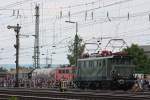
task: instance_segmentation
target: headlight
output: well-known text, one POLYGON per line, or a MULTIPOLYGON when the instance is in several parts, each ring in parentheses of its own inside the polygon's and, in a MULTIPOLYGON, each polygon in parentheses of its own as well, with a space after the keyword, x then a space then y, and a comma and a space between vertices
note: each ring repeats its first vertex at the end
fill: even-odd
POLYGON ((119 80, 118 81, 119 84, 124 84, 126 82, 122 79, 121 79, 119 80))

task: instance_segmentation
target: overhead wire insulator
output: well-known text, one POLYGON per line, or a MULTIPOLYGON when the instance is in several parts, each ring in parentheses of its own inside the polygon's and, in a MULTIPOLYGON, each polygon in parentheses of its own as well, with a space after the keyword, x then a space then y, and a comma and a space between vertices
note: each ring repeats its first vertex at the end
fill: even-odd
POLYGON ((149 22, 150 20, 150 13, 149 15, 149 22))
POLYGON ((60 20, 62 17, 62 8, 60 8, 60 20))
POLYGON ((13 12, 12 16, 15 16, 15 10, 13 10, 13 12))
POLYGON ((17 19, 19 17, 19 13, 20 13, 18 9, 17 14, 17 19))
POLYGON ((56 45, 54 43, 52 47, 54 47, 55 49, 56 45))
MULTIPOLYGON (((91 15, 92 21, 94 17, 94 10, 93 12, 92 10, 91 15)), ((94 9, 94 2, 92 2, 92 9, 94 9)))
POLYGON ((93 21, 94 18, 94 12, 92 10, 91 15, 93 21))
POLYGON ((86 11, 85 12, 85 22, 87 19, 87 14, 88 16, 87 8, 87 4, 85 4, 86 11))
POLYGON ((128 21, 130 17, 129 12, 128 11, 128 21))
POLYGON ((69 20, 70 21, 71 14, 70 11, 70 7, 69 5, 69 10, 68 14, 69 20))
POLYGON ((69 20, 70 22, 70 15, 71 15, 69 10, 68 14, 69 20))
POLYGON ((109 12, 107 10, 107 18, 110 22, 111 20, 109 16, 109 12))
POLYGON ((87 10, 85 13, 85 22, 87 19, 87 10))

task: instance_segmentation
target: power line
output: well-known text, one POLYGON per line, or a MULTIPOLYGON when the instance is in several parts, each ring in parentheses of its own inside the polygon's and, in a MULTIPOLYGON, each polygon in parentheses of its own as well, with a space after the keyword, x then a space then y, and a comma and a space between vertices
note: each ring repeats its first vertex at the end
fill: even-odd
POLYGON ((12 7, 20 5, 26 3, 30 1, 34 1, 32 0, 21 0, 23 1, 16 2, 6 5, 2 7, 0 7, 0 9, 6 9, 7 7, 7 9, 12 7))
POLYGON ((75 5, 63 7, 59 7, 62 9, 74 8, 82 6, 86 6, 84 5, 88 6, 86 5, 92 5, 98 2, 100 2, 100 0, 96 0, 96 1, 85 3, 75 5))
MULTIPOLYGON (((102 8, 101 6, 90 9, 85 10, 72 13, 71 15, 75 15, 87 12, 99 9, 109 7, 120 4, 129 2, 130 1, 134 1, 132 0, 123 0, 121 1, 120 1, 106 5, 105 4, 102 8)), ((68 17, 68 15, 63 15, 62 18, 68 17)))

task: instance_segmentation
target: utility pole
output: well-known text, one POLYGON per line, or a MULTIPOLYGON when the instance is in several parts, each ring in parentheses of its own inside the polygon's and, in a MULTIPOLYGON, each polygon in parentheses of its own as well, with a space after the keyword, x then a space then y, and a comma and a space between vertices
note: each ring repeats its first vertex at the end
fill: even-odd
POLYGON ((21 25, 20 27, 18 23, 17 26, 12 26, 8 25, 7 28, 10 29, 12 28, 12 30, 13 28, 16 33, 16 44, 14 46, 16 49, 16 62, 15 60, 16 66, 16 78, 15 76, 16 80, 15 83, 15 87, 18 87, 19 86, 18 81, 19 65, 19 46, 20 48, 19 39, 19 34, 21 27, 21 25))
POLYGON ((48 56, 46 54, 46 67, 48 67, 48 56))
POLYGON ((48 67, 48 59, 49 61, 48 55, 48 51, 47 49, 46 60, 46 67, 48 67))
POLYGON ((74 43, 75 43, 74 47, 75 59, 75 66, 77 67, 78 54, 78 34, 77 36, 78 30, 78 22, 68 21, 64 21, 68 23, 72 23, 76 24, 76 31, 74 43))
POLYGON ((34 57, 33 55, 34 61, 34 65, 35 69, 38 68, 40 68, 40 59, 39 55, 40 57, 39 43, 39 7, 40 6, 36 5, 35 10, 35 36, 34 49, 34 57))
POLYGON ((51 68, 52 66, 52 52, 51 54, 50 65, 51 68))
POLYGON ((75 63, 76 68, 77 66, 78 54, 78 38, 79 38, 77 34, 78 30, 78 23, 76 21, 76 29, 75 42, 75 53, 76 55, 75 60, 76 58, 75 63))

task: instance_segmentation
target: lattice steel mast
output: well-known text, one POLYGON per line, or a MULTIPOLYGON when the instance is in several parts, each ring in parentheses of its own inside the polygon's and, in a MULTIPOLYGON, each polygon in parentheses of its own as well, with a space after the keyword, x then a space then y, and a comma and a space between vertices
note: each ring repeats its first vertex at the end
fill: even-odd
POLYGON ((39 15, 40 17, 39 12, 39 5, 36 5, 35 10, 35 36, 34 49, 34 57, 33 55, 34 61, 34 68, 40 68, 40 55, 39 42, 39 15))

